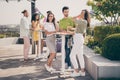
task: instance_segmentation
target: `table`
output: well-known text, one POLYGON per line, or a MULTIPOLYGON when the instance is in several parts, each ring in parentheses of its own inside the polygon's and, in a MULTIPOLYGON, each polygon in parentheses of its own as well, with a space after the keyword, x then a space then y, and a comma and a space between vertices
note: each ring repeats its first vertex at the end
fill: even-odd
POLYGON ((61 35, 62 41, 62 52, 61 50, 62 55, 61 59, 62 63, 61 70, 59 71, 55 71, 50 73, 61 73, 65 75, 65 70, 66 72, 65 67, 65 36, 68 35, 73 35, 70 33, 58 32, 56 33, 54 34, 57 35, 61 35))

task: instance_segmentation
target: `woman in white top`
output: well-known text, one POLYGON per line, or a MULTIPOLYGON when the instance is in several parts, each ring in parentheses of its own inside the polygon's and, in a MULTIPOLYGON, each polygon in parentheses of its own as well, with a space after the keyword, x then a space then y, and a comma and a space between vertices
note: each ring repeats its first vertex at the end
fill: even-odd
POLYGON ((28 59, 28 54, 30 47, 30 39, 29 38, 30 34, 29 30, 30 32, 30 23, 28 19, 28 15, 29 17, 27 10, 25 10, 22 12, 24 16, 23 17, 21 20, 20 25, 20 37, 23 37, 24 43, 24 53, 23 51, 24 55, 24 61, 27 61, 28 59))
POLYGON ((84 60, 83 51, 84 37, 83 35, 86 33, 86 30, 89 22, 87 21, 89 17, 89 14, 87 10, 82 10, 81 14, 75 19, 76 26, 73 38, 74 43, 73 46, 70 56, 70 58, 74 68, 74 72, 70 75, 73 77, 81 76, 85 76, 85 64, 84 60), (80 64, 80 68, 82 69, 79 69, 79 65, 77 61, 77 57, 80 64))
POLYGON ((47 64, 45 64, 45 66, 46 70, 50 72, 51 71, 56 70, 52 68, 52 62, 54 58, 56 55, 56 50, 55 41, 55 37, 54 32, 55 34, 58 30, 58 28, 55 22, 55 18, 53 13, 49 13, 47 17, 47 20, 45 24, 44 25, 44 29, 47 36, 46 39, 46 44, 50 52, 50 57, 48 59, 47 64))

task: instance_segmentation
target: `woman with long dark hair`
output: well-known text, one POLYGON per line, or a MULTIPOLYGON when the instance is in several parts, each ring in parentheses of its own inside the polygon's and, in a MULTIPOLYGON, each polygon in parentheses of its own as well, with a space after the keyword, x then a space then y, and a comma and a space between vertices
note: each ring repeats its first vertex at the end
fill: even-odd
POLYGON ((52 66, 53 59, 55 58, 56 54, 56 50, 55 41, 55 37, 54 32, 55 34, 58 30, 58 27, 55 22, 55 18, 53 13, 49 13, 47 16, 47 19, 45 24, 44 25, 45 34, 47 35, 46 38, 46 44, 50 52, 50 57, 48 59, 47 64, 45 64, 45 66, 46 70, 50 72, 55 70, 52 66))
POLYGON ((36 45, 37 43, 37 54, 35 60, 39 59, 40 55, 38 54, 40 53, 39 50, 40 49, 39 46, 39 36, 40 38, 39 34, 41 33, 37 32, 41 29, 40 21, 39 14, 34 14, 32 17, 32 25, 33 33, 32 31, 33 41, 36 45))
POLYGON ((71 75, 72 77, 81 76, 85 76, 85 64, 84 60, 83 51, 84 38, 83 34, 87 33, 86 32, 87 27, 89 24, 89 18, 88 20, 89 16, 88 18, 89 13, 85 10, 82 10, 81 14, 77 17, 76 18, 75 20, 76 26, 74 29, 75 30, 73 38, 73 42, 74 42, 72 50, 70 56, 71 61, 73 65, 74 71, 71 75), (79 65, 77 61, 77 57, 80 64, 80 68, 82 69, 79 69, 79 65))

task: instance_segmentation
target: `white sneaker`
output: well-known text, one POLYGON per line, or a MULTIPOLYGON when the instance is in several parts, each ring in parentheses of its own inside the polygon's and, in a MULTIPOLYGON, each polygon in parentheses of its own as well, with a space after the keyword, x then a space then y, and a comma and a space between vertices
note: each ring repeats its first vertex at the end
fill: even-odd
POLYGON ((51 72, 52 71, 56 71, 57 70, 52 67, 50 67, 51 72))
POLYGON ((80 76, 85 76, 85 72, 79 71, 80 76))
POLYGON ((41 58, 38 56, 33 60, 37 60, 41 58))
POLYGON ((69 66, 67 70, 70 71, 72 70, 71 66, 69 66))
POLYGON ((48 72, 51 72, 51 68, 46 64, 45 63, 45 67, 48 72))
POLYGON ((80 76, 80 73, 75 71, 71 74, 71 77, 76 77, 80 76))
POLYGON ((40 61, 44 62, 48 60, 45 58, 41 59, 40 61))

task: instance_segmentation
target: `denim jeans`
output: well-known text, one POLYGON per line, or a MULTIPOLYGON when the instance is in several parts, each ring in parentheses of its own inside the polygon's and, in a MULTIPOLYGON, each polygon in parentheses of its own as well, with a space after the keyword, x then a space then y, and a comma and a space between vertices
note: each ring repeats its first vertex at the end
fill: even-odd
POLYGON ((73 42, 70 42, 70 39, 72 39, 72 36, 71 35, 67 35, 66 37, 65 35, 65 54, 66 52, 65 56, 66 54, 65 59, 65 64, 66 62, 68 67, 72 65, 71 64, 70 55, 72 46, 68 44, 73 42))

